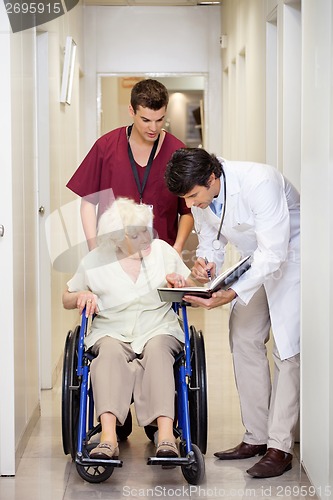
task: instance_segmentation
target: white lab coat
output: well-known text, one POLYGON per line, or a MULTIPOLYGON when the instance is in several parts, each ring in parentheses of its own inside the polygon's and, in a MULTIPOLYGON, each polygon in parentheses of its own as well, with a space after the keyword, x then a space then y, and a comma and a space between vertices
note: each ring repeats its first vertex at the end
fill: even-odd
MULTIPOLYGON (((272 166, 249 162, 229 161, 221 159, 226 177, 226 211, 220 239, 222 244, 220 250, 213 250, 212 242, 216 239, 220 220, 209 207, 203 210, 196 207, 191 207, 199 240, 197 256, 206 257, 217 264, 217 272, 219 272, 224 259, 224 246, 228 242, 235 246, 242 257, 253 253, 253 261, 251 267, 232 287, 238 295, 238 301, 246 305, 262 284, 265 288, 269 306, 273 334, 281 359, 286 359, 299 353, 300 335, 300 238, 299 230, 300 224, 300 214, 299 195, 296 189, 272 166)), ((224 188, 222 175, 220 192, 218 199, 224 203, 224 188)))

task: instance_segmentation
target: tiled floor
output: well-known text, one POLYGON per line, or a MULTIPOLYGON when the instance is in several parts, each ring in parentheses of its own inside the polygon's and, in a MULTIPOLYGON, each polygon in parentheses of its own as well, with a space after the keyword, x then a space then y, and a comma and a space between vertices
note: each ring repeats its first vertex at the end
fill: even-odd
POLYGON ((190 498, 194 499, 239 498, 278 499, 284 498, 295 499, 312 499, 317 498, 298 460, 298 447, 296 447, 292 470, 277 478, 263 480, 251 478, 245 471, 256 462, 257 458, 235 461, 219 461, 213 456, 213 452, 238 444, 242 438, 243 430, 240 419, 237 393, 235 387, 228 343, 227 327, 228 309, 218 309, 206 312, 200 309, 190 309, 189 313, 190 323, 203 330, 205 338, 207 366, 209 409, 208 449, 205 460, 206 466, 206 481, 199 486, 189 485, 185 480, 179 468, 166 470, 162 470, 160 466, 146 466, 146 457, 154 455, 153 444, 147 439, 142 429, 135 426, 127 442, 121 443, 120 452, 124 467, 115 469, 111 477, 104 483, 90 484, 80 478, 69 456, 65 456, 62 449, 61 428, 61 390, 60 379, 53 391, 42 391, 42 415, 32 434, 19 465, 16 476, 12 478, 0 478, 0 500, 77 500, 141 498, 190 498))

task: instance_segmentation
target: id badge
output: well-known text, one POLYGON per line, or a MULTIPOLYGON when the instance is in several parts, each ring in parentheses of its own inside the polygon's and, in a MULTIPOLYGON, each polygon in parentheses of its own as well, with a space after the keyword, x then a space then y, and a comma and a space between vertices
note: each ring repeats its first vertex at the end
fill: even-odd
POLYGON ((148 204, 146 205, 149 209, 151 214, 151 217, 149 223, 148 222, 149 227, 151 227, 152 229, 153 225, 153 205, 148 204))
POLYGON ((150 225, 152 228, 153 224, 153 205, 148 205, 149 209, 150 209, 151 215, 150 225))
MULTIPOLYGON (((151 228, 152 231, 153 225, 153 205, 149 204, 145 204, 145 206, 147 206, 149 208, 151 216, 149 221, 147 225, 147 226, 151 228)), ((141 198, 140 201, 140 205, 144 204, 141 198)))

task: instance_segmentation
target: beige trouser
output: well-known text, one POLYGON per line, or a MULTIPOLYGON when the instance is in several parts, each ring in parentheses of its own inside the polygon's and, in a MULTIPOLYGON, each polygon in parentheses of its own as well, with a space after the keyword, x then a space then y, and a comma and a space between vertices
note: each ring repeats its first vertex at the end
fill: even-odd
POLYGON ((97 418, 103 413, 110 412, 116 416, 119 423, 123 424, 127 416, 130 404, 134 401, 137 419, 140 426, 145 426, 153 422, 158 416, 166 416, 174 419, 175 385, 173 367, 176 354, 182 350, 182 344, 177 339, 170 335, 163 334, 150 339, 146 344, 142 353, 138 355, 133 351, 130 345, 108 336, 102 338, 96 342, 92 349, 93 353, 98 356, 91 362, 91 377, 97 418))
POLYGON ((273 384, 271 385, 270 369, 267 357, 266 344, 269 338, 270 322, 269 312, 265 290, 261 287, 246 307, 236 303, 230 317, 230 343, 233 359, 236 383, 239 394, 242 419, 246 431, 243 438, 244 442, 251 444, 265 444, 269 447, 276 448, 288 453, 292 453, 294 442, 294 436, 299 414, 300 376, 300 354, 282 361, 274 344, 273 350, 274 368, 273 384))

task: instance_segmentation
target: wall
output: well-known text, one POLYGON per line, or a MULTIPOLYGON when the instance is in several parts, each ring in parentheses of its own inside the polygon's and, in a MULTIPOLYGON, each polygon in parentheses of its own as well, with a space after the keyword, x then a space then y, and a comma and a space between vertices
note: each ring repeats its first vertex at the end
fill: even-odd
MULTIPOLYGON (((222 0, 222 32, 223 37, 222 60, 222 156, 231 160, 244 160, 266 162, 265 121, 266 104, 265 99, 265 45, 264 0, 241 0, 236 3, 232 0, 222 0)), ((239 257, 233 246, 228 245, 228 252, 227 256, 229 264, 239 257)))
POLYGON ((266 161, 276 166, 294 184, 296 188, 300 189, 301 143, 301 45, 302 41, 301 24, 301 0, 282 0, 274 1, 269 0, 265 5, 266 37, 266 161))
POLYGON ((251 0, 234 2, 230 0, 223 0, 222 5, 222 31, 226 47, 222 49, 223 67, 223 155, 229 159, 239 159, 265 162, 265 152, 265 39, 264 2, 260 0, 251 0))
POLYGON ((222 50, 223 66, 223 153, 227 158, 253 160, 270 163, 279 168, 298 189, 300 186, 300 166, 301 160, 300 130, 301 49, 301 30, 300 1, 274 0, 265 1, 251 0, 236 3, 226 0, 222 4, 222 30, 226 47, 222 50))
POLYGON ((85 53, 86 57, 85 86, 85 122, 86 126, 83 146, 82 157, 97 138, 97 74, 102 73, 129 75, 171 76, 173 73, 183 75, 201 73, 207 75, 207 92, 208 98, 205 104, 209 121, 207 125, 208 135, 207 149, 221 153, 221 128, 220 73, 221 53, 219 44, 220 30, 220 7, 207 7, 196 7, 86 7, 85 12, 85 32, 91 35, 86 38, 85 53), (165 27, 161 33, 161 19, 165 27))
POLYGON ((302 250, 302 404, 302 460, 311 480, 318 490, 320 498, 332 498, 333 484, 333 400, 332 385, 333 381, 332 364, 333 348, 332 339, 333 323, 332 319, 333 303, 332 289, 333 277, 333 202, 332 197, 333 185, 333 9, 331 0, 307 0, 302 7, 303 42, 302 55, 302 174, 301 178, 302 194, 302 224, 301 228, 302 250))
MULTIPOLYGON (((73 166, 79 163, 80 126, 80 70, 84 68, 83 59, 83 48, 82 33, 80 27, 82 20, 82 13, 79 6, 69 13, 65 17, 46 25, 49 36, 49 93, 50 131, 50 212, 46 214, 46 217, 59 213, 73 198, 71 191, 64 187, 72 174, 73 166), (59 103, 59 93, 62 71, 66 38, 70 34, 77 44, 77 55, 71 105, 59 103)), ((66 333, 79 320, 76 312, 65 311, 62 306, 62 294, 66 287, 66 283, 75 270, 74 266, 69 268, 60 265, 51 269, 52 292, 51 297, 51 329, 49 333, 51 342, 51 387, 61 368, 61 361, 66 333)), ((55 231, 52 225, 51 236, 51 254, 62 235, 55 231)), ((65 219, 65 226, 70 222, 65 219)))

